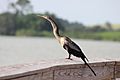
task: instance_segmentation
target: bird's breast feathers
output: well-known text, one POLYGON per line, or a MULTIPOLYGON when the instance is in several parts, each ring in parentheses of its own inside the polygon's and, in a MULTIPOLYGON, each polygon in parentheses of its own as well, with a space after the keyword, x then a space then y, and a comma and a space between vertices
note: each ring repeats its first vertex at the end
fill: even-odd
POLYGON ((61 37, 60 39, 60 43, 62 47, 63 47, 66 42, 67 44, 67 42, 64 37, 61 37))

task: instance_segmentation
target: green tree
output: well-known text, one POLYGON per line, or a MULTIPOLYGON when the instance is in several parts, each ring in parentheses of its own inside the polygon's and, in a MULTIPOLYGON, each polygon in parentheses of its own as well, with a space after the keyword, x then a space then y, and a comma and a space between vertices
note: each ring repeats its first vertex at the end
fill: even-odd
POLYGON ((14 22, 14 15, 10 13, 7 12, 0 15, 0 34, 7 35, 14 35, 16 30, 16 28, 14 22))
POLYGON ((92 32, 101 32, 106 31, 106 29, 101 27, 100 25, 97 25, 92 28, 91 29, 92 32))
POLYGON ((30 2, 29 0, 18 0, 15 2, 9 3, 9 7, 15 12, 13 13, 16 13, 20 15, 22 15, 32 13, 33 9, 33 7, 30 2))
POLYGON ((31 13, 33 8, 32 5, 31 5, 29 0, 18 0, 16 3, 17 6, 18 4, 18 8, 21 13, 22 14, 26 14, 31 13))
POLYGON ((110 22, 106 22, 105 24, 106 28, 110 31, 114 31, 113 30, 112 26, 110 22))

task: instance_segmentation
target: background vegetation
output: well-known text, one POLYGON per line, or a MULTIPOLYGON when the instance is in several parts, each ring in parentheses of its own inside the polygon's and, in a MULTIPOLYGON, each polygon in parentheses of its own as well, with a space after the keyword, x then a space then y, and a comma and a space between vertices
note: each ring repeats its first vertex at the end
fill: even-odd
POLYGON ((63 18, 59 18, 54 14, 50 14, 49 12, 43 13, 33 13, 33 8, 29 0, 18 0, 14 3, 9 3, 9 7, 8 11, 0 14, 0 35, 4 35, 21 36, 40 36, 47 37, 51 37, 54 35, 50 32, 52 31, 50 23, 49 23, 46 21, 37 17, 36 15, 38 14, 41 15, 48 15, 53 17, 59 26, 61 34, 63 34, 67 35, 71 37, 85 39, 105 40, 120 41, 120 24, 112 24, 109 22, 105 22, 104 24, 98 25, 85 25, 81 23, 75 22, 70 22, 67 20, 61 19, 63 18))

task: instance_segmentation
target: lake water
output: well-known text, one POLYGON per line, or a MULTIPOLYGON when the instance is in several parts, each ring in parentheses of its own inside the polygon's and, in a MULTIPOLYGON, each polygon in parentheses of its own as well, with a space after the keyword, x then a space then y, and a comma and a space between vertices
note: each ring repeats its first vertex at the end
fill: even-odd
MULTIPOLYGON (((62 58, 68 57, 68 53, 62 48, 61 47, 57 41, 53 38, 49 38, 33 37, 16 37, 0 36, 0 66, 11 65, 16 64, 20 64, 29 62, 33 62, 43 60, 57 59, 62 58)), ((73 39, 80 47, 81 45, 81 47, 85 54, 88 58, 89 59, 94 59, 92 60, 99 59, 111 59, 113 60, 120 59, 120 44, 119 42, 115 42, 99 41, 89 40, 73 39)))

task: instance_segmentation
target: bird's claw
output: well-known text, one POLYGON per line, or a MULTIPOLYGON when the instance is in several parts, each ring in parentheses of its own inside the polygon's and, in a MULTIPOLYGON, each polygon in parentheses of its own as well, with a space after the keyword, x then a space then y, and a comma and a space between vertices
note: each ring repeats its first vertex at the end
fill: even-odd
POLYGON ((72 60, 74 59, 68 58, 64 58, 67 59, 72 60))

